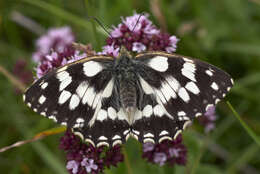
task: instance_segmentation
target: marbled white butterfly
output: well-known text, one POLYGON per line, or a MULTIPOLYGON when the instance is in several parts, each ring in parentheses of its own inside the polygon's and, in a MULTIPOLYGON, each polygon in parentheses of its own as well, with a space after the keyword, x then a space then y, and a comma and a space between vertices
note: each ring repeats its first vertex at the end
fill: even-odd
POLYGON ((119 56, 116 58, 108 56, 94 56, 85 58, 51 71, 34 83, 26 92, 24 96, 25 103, 36 112, 44 116, 70 128, 85 141, 97 146, 107 145, 112 146, 126 142, 129 137, 133 137, 143 143, 147 142, 158 143, 166 139, 170 139, 174 138, 196 117, 200 116, 210 107, 216 104, 223 98, 233 85, 233 81, 229 75, 223 71, 207 63, 198 60, 175 54, 170 54, 163 52, 153 51, 137 54, 135 57, 122 46, 119 56))

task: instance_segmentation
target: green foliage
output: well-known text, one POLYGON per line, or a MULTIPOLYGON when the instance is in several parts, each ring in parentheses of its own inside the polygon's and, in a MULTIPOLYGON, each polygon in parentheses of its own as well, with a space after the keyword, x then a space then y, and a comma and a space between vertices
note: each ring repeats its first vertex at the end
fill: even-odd
MULTIPOLYGON (((184 141, 188 149, 188 161, 187 166, 161 167, 146 163, 141 157, 141 145, 134 140, 130 140, 125 147, 129 162, 124 162, 117 167, 105 170, 107 174, 116 174, 127 173, 131 174, 140 173, 158 174, 189 173, 197 174, 210 173, 214 174, 225 173, 255 173, 260 170, 259 146, 255 142, 259 143, 260 125, 260 51, 259 47, 260 43, 260 0, 238 0, 234 1, 222 0, 215 1, 201 0, 165 0, 158 3, 164 17, 168 32, 176 35, 181 39, 178 45, 177 53, 200 58, 217 66, 229 72, 235 78, 235 85, 226 99, 231 102, 236 111, 231 111, 225 102, 221 102, 217 109, 219 117, 217 121, 216 128, 211 134, 206 136, 196 121, 184 134, 184 141), (233 113, 233 112, 240 118, 239 123, 233 113), (247 131, 240 125, 241 120, 247 131)), ((28 61, 32 70, 34 66, 31 60, 31 54, 34 49, 34 42, 41 32, 50 27, 55 27, 67 25, 72 27, 78 42, 91 43, 96 50, 100 50, 105 41, 106 35, 101 27, 89 20, 87 16, 94 16, 100 19, 105 26, 118 25, 121 16, 132 15, 134 11, 141 12, 148 12, 156 25, 162 24, 151 9, 151 3, 157 1, 117 0, 104 0, 100 1, 94 0, 2 0, 0 4, 0 65, 4 67, 11 72, 17 59, 23 58, 28 61), (23 15, 36 23, 42 30, 34 30, 18 23, 14 18, 15 12, 23 15)), ((53 122, 36 115, 24 105, 20 94, 15 93, 15 87, 0 73, 0 117, 1 136, 0 147, 6 146, 20 140, 29 139, 39 132, 56 126, 53 122)), ((19 174, 24 173, 37 173, 41 174, 48 173, 66 173, 64 155, 58 148, 60 134, 48 137, 43 140, 29 144, 1 153, 0 158, 0 167, 1 173, 19 174)))

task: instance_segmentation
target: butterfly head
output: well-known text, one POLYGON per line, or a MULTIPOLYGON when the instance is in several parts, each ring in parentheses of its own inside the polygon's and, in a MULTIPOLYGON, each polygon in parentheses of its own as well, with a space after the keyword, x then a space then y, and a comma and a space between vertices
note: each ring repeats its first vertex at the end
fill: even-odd
POLYGON ((127 49, 126 47, 122 46, 121 45, 118 58, 120 59, 121 58, 128 58, 128 59, 133 57, 127 49))

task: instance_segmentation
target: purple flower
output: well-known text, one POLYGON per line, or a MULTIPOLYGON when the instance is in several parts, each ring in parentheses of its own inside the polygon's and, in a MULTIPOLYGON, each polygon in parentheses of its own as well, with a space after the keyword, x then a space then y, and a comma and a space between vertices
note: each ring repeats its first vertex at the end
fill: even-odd
POLYGON ((68 129, 63 137, 61 137, 60 144, 60 148, 64 150, 66 152, 67 160, 67 169, 74 174, 73 172, 77 171, 80 174, 92 173, 94 174, 101 173, 104 169, 104 167, 110 168, 112 166, 117 166, 118 163, 123 161, 124 159, 123 155, 121 152, 121 147, 118 145, 111 148, 98 147, 98 148, 92 146, 91 144, 83 143, 79 137, 75 135, 68 129), (70 162, 73 161, 75 162, 70 162))
POLYGON ((146 50, 146 46, 143 44, 139 42, 134 42, 133 44, 132 51, 139 52, 145 51, 146 50))
POLYGON ((122 19, 122 23, 120 23, 117 27, 113 27, 111 33, 112 39, 111 37, 107 39, 107 45, 103 47, 103 51, 98 54, 106 54, 117 57, 119 49, 122 45, 126 47, 129 51, 138 52, 147 51, 151 50, 156 51, 156 50, 165 51, 170 53, 175 52, 177 45, 178 40, 175 36, 171 36, 167 33, 161 31, 153 25, 151 21, 148 19, 149 15, 145 14, 140 17, 140 14, 134 13, 134 15, 122 19))
POLYGON ((143 153, 142 157, 146 159, 149 162, 153 163, 158 164, 161 166, 167 163, 167 164, 172 165, 177 164, 181 165, 185 165, 187 160, 187 151, 185 145, 182 144, 182 138, 180 134, 175 140, 165 140, 162 142, 158 144, 146 143, 143 144, 143 153))
POLYGON ((203 125, 205 129, 204 128, 205 133, 209 133, 211 131, 215 128, 215 122, 217 118, 215 111, 215 106, 210 106, 212 107, 209 107, 205 114, 203 115, 205 116, 199 117, 199 121, 201 125, 202 124, 203 125))
POLYGON ((95 164, 93 159, 84 158, 82 162, 81 161, 81 166, 84 166, 87 172, 88 173, 89 173, 93 170, 97 170, 98 168, 99 167, 95 164))
POLYGON ((143 146, 143 152, 147 152, 152 151, 154 150, 155 144, 151 143, 147 142, 149 143, 144 143, 143 146))
POLYGON ((66 166, 67 170, 72 170, 70 171, 74 174, 77 174, 78 172, 79 163, 77 161, 73 160, 69 161, 68 161, 66 166))
POLYGON ((102 55, 108 55, 112 56, 117 57, 119 53, 119 49, 121 49, 119 47, 115 47, 113 43, 112 45, 109 45, 103 46, 103 51, 102 52, 98 52, 97 54, 102 55))
POLYGON ((154 152, 154 159, 153 159, 155 163, 160 164, 158 165, 163 166, 165 163, 167 159, 167 155, 164 153, 160 152, 156 152, 155 154, 154 152))
POLYGON ((74 42, 75 38, 74 35, 69 27, 62 27, 60 28, 52 28, 48 30, 47 34, 44 35, 39 38, 36 42, 37 51, 33 53, 33 57, 32 55, 34 61, 37 62, 41 61, 44 56, 50 53, 51 50, 53 50, 59 53, 61 53, 70 45, 74 42))

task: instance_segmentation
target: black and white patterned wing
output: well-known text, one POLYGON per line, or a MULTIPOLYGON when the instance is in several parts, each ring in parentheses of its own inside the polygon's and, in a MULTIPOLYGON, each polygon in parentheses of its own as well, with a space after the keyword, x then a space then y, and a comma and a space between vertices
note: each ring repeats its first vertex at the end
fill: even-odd
POLYGON ((152 52, 150 53, 139 54, 136 56, 137 66, 137 71, 140 76, 139 79, 140 85, 144 92, 144 96, 149 99, 139 108, 140 113, 132 127, 136 131, 136 135, 141 142, 151 141, 152 142, 160 142, 165 139, 170 139, 176 137, 186 126, 194 118, 204 114, 209 107, 218 103, 232 87, 233 81, 229 75, 223 71, 209 64, 196 59, 192 59, 178 55, 159 52, 152 52))
POLYGON ((114 80, 111 71, 107 71, 107 67, 113 62, 113 57, 97 56, 83 59, 56 69, 48 73, 33 84, 24 94, 24 100, 26 104, 36 112, 62 125, 66 125, 68 128, 72 128, 74 132, 85 140, 95 145, 112 145, 124 141, 123 130, 128 130, 128 124, 123 120, 119 120, 117 117, 117 113, 120 107, 113 101, 117 100, 114 91, 114 80), (109 106, 111 108, 105 108, 109 106))

